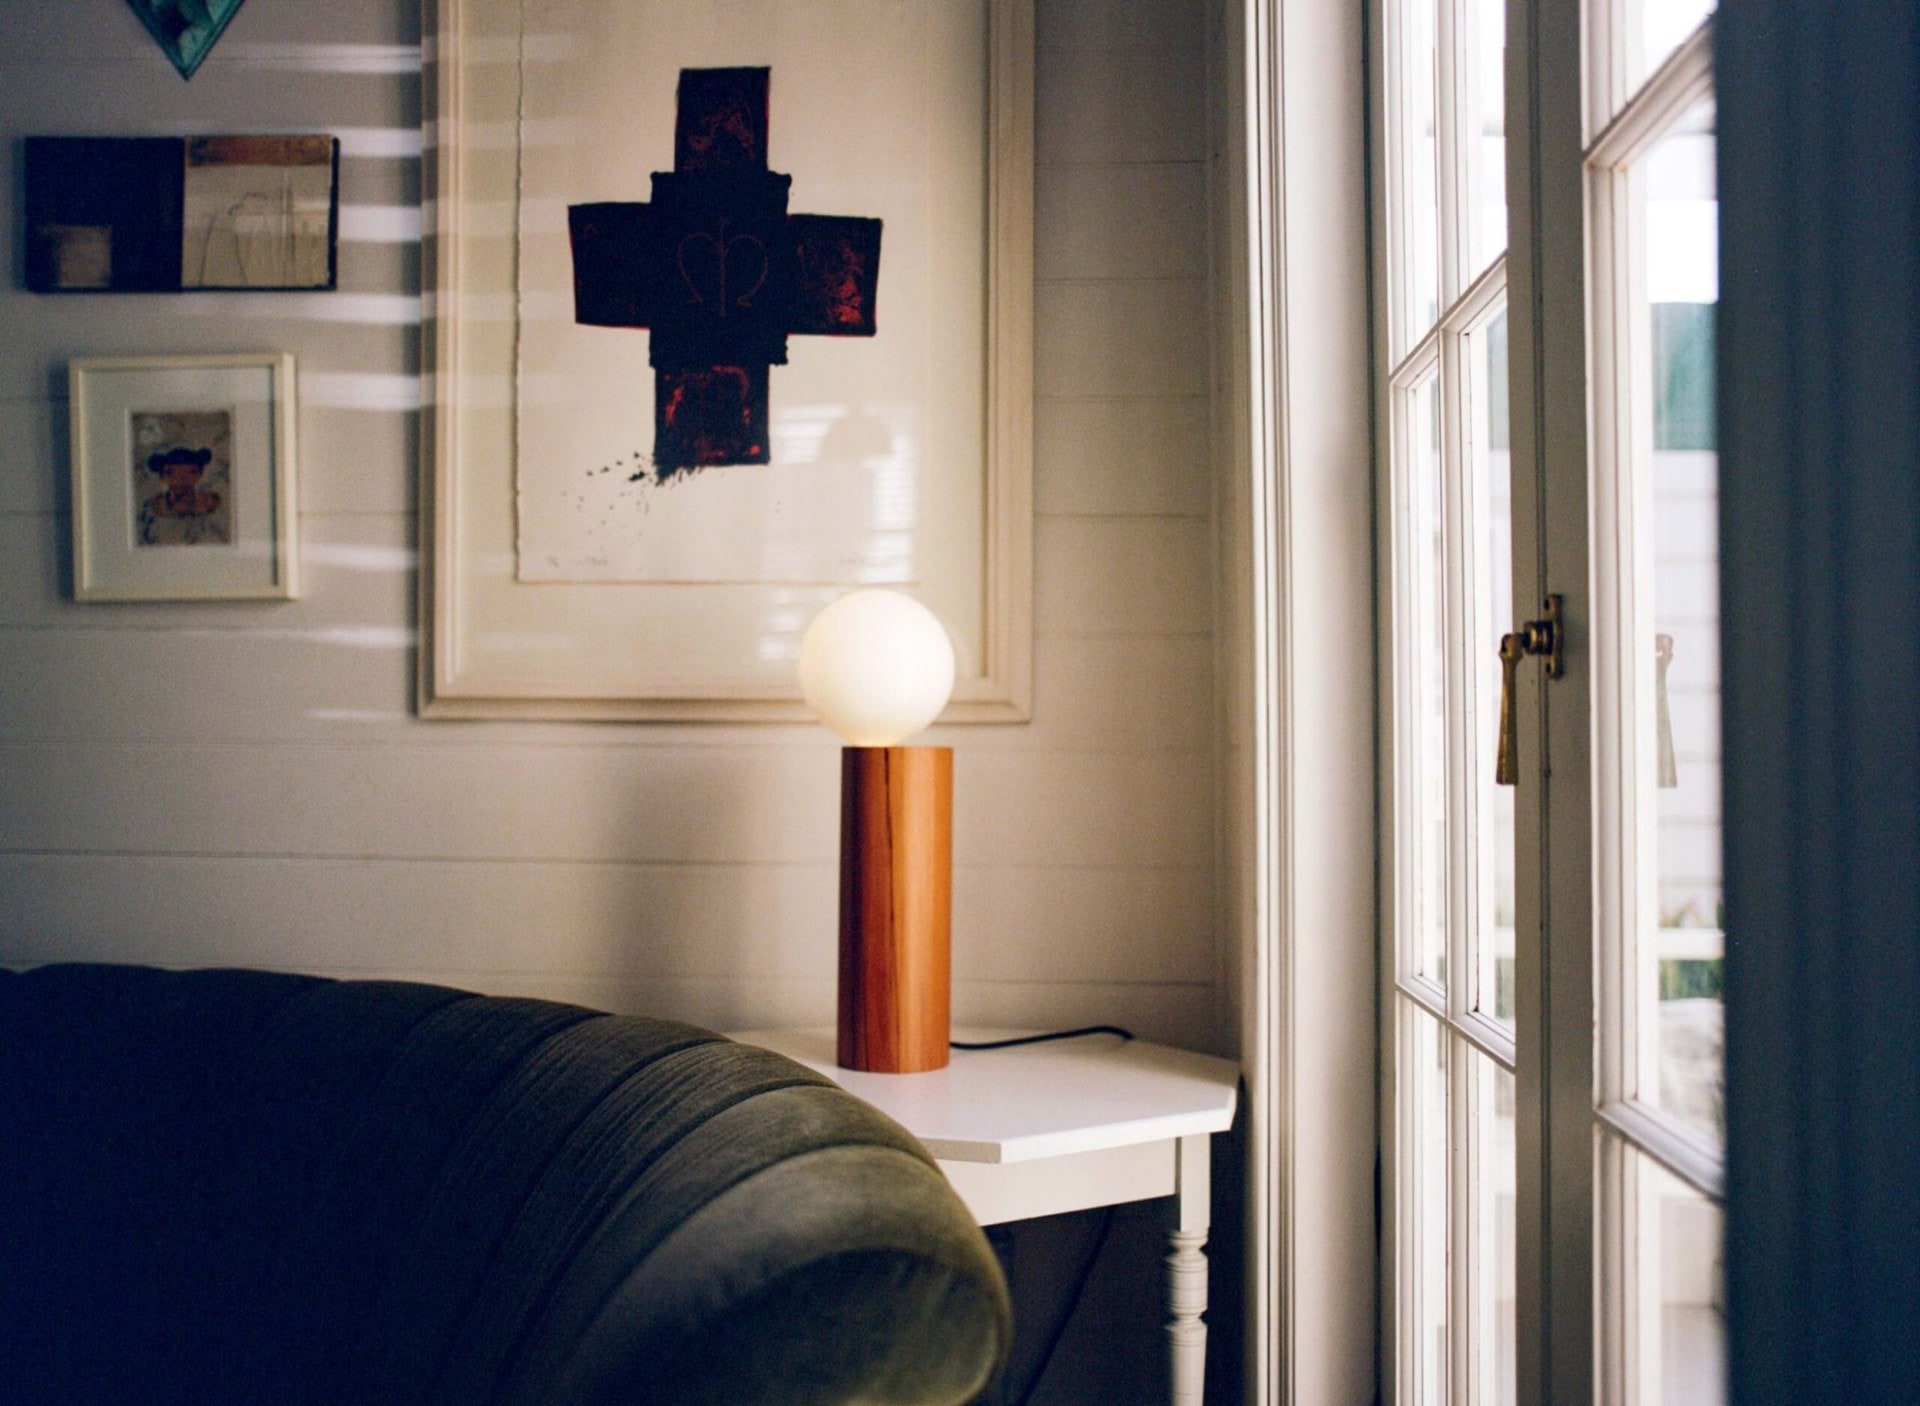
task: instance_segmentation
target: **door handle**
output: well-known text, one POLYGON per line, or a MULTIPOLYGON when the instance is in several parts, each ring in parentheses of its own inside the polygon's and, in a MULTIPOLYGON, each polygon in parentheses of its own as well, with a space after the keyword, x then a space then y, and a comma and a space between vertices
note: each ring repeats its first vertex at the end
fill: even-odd
POLYGON ((1562 607, 1563 597, 1552 593, 1543 603, 1542 618, 1523 623, 1519 631, 1503 635, 1498 652, 1502 668, 1501 699, 1495 784, 1509 786, 1516 785, 1518 772, 1517 712, 1516 698, 1518 665, 1528 655, 1543 657, 1545 676, 1550 679, 1560 678, 1564 672, 1562 607))

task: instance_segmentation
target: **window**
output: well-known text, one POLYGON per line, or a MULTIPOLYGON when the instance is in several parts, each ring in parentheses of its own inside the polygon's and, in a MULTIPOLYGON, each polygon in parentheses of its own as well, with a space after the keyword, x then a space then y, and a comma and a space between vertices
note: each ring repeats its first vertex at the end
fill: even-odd
POLYGON ((1708 6, 1696 0, 1538 0, 1511 10, 1482 0, 1382 0, 1375 108, 1386 136, 1376 168, 1381 304, 1384 923, 1389 1398, 1399 1403, 1579 1400, 1706 1403, 1723 1400, 1724 1358, 1720 1280, 1721 1092, 1717 481, 1711 373, 1717 262, 1708 6), (1565 669, 1547 678, 1547 645, 1558 643, 1565 669), (1508 124, 1502 93, 1527 98, 1508 124), (1503 760, 1518 786, 1494 784, 1503 760))

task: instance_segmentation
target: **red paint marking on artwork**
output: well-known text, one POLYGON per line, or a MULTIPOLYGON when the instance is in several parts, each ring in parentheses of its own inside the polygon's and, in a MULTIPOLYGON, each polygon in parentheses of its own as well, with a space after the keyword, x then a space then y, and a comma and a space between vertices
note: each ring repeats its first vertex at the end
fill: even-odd
POLYGON ((865 320, 864 299, 861 291, 867 282, 864 260, 849 241, 841 241, 839 245, 840 257, 835 268, 828 275, 829 293, 833 321, 844 326, 860 326, 865 320))
POLYGON ((700 115, 687 134, 687 145, 692 152, 702 157, 710 155, 721 135, 728 137, 751 159, 757 156, 757 142, 752 115, 741 105, 734 104, 718 110, 710 110, 700 115))

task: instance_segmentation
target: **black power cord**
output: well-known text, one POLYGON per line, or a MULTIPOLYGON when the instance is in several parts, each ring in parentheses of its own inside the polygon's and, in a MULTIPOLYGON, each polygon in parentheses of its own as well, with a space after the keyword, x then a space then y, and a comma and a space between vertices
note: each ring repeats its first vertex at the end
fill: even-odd
POLYGON ((1084 1260, 1073 1291, 1066 1308, 1056 1323, 1050 1338, 1016 1406, 1027 1406, 1046 1375, 1069 1326, 1079 1309, 1096 1264, 1108 1240, 1116 1208, 1110 1205, 1104 1209, 1098 1230, 1084 1260))
MULTIPOLYGON (((1112 1226, 1115 1208, 1110 1205, 1104 1209, 1098 1230, 1081 1266, 1074 1288, 1028 1381, 1018 1400, 1017 1406, 1027 1406, 1046 1375, 1069 1325, 1078 1311, 1097 1261, 1107 1242, 1112 1226)), ((1003 1049, 1081 1037, 1096 1034, 1111 1034, 1127 1042, 1134 1038, 1132 1032, 1121 1027, 1103 1024, 990 1041, 970 1042, 950 1041, 950 1047, 957 1050, 975 1051, 1003 1049)))
POLYGON ((1131 1031, 1112 1025, 1094 1025, 1069 1030, 1037 1034, 992 1041, 974 1042, 950 1041, 950 1048, 971 1051, 1001 1049, 1079 1037, 1094 1034, 1112 1034, 1129 1041, 1134 1038, 1131 1031))

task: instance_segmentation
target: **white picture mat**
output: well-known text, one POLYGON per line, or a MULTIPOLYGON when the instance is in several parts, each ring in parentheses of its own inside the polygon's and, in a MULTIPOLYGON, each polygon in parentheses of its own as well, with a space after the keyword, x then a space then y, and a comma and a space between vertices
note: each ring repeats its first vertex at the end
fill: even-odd
POLYGON ((76 596, 83 599, 291 598, 292 594, 290 481, 290 432, 292 359, 270 356, 255 358, 78 359, 70 368, 76 596), (232 542, 140 547, 135 538, 132 417, 137 413, 175 413, 222 410, 231 416, 232 542))
POLYGON ((741 582, 800 585, 894 584, 927 591, 926 554, 937 559, 932 579, 953 581, 940 612, 960 634, 977 634, 980 560, 938 561, 949 543, 979 540, 984 442, 984 222, 986 163, 977 157, 954 170, 948 153, 977 147, 985 130, 985 14, 976 5, 857 0, 832 24, 793 0, 735 0, 692 6, 672 0, 526 0, 520 115, 517 418, 518 575, 522 581, 741 582), (569 204, 650 199, 650 173, 674 169, 675 95, 681 69, 744 66, 770 69, 769 167, 792 178, 790 213, 870 216, 883 222, 874 338, 790 337, 788 364, 770 369, 771 465, 722 466, 681 473, 662 485, 650 471, 656 409, 648 330, 583 326, 574 320, 569 204), (581 62, 595 52, 630 56, 620 65, 581 62))
MULTIPOLYGON (((881 0, 738 0, 716 6, 722 18, 788 9, 815 17, 926 8, 929 42, 947 35, 949 82, 971 67, 982 130, 939 138, 931 158, 955 174, 926 181, 924 229, 979 229, 980 240, 930 240, 925 265, 956 281, 956 295, 930 299, 925 328, 904 327, 895 315, 888 269, 913 267, 889 228, 883 236, 878 339, 793 338, 793 365, 772 368, 772 406, 797 436, 837 406, 864 408, 859 377, 832 365, 809 372, 804 357, 887 355, 886 334, 910 340, 924 360, 925 399, 915 406, 872 406, 881 423, 920 422, 929 440, 977 445, 947 486, 914 485, 910 541, 888 543, 903 513, 896 483, 890 499, 868 487, 857 549, 826 570, 835 550, 811 539, 828 498, 793 503, 788 485, 802 467, 722 470, 747 479, 759 502, 722 514, 736 540, 720 550, 774 562, 747 581, 713 580, 711 565, 667 567, 663 579, 635 582, 523 581, 519 549, 521 308, 571 291, 521 288, 522 66, 558 54, 592 67, 568 35, 538 31, 546 0, 536 0, 524 38, 518 0, 439 0, 436 301, 428 332, 434 391, 431 469, 422 488, 428 563, 422 710, 438 716, 800 717, 794 663, 800 633, 813 613, 886 559, 911 561, 874 574, 905 585, 943 617, 960 654, 959 711, 1004 719, 1025 716, 1030 629, 1031 7, 1025 0, 949 0, 923 7, 881 0), (1021 63, 986 59, 987 39, 1021 63), (990 162, 986 127, 1001 146, 990 162)), ((774 68, 771 121, 773 169, 788 170, 782 134, 817 124, 804 117, 808 77, 774 68)), ((580 414, 624 413, 640 436, 624 448, 651 448, 652 420, 632 411, 633 383, 621 378, 580 414)), ((671 167, 671 97, 645 124, 651 152, 633 155, 634 170, 671 167)), ((872 214, 795 172, 795 212, 872 214)), ((652 494, 663 513, 703 513, 677 483, 652 494)), ((646 331, 581 329, 632 344, 621 353, 645 368, 646 331)), ((577 200, 648 196, 647 186, 611 191, 598 171, 577 200)), ((761 62, 745 40, 727 63, 761 62)), ((564 218, 557 195, 537 223, 564 218)), ((650 368, 639 386, 651 398, 650 368)))

